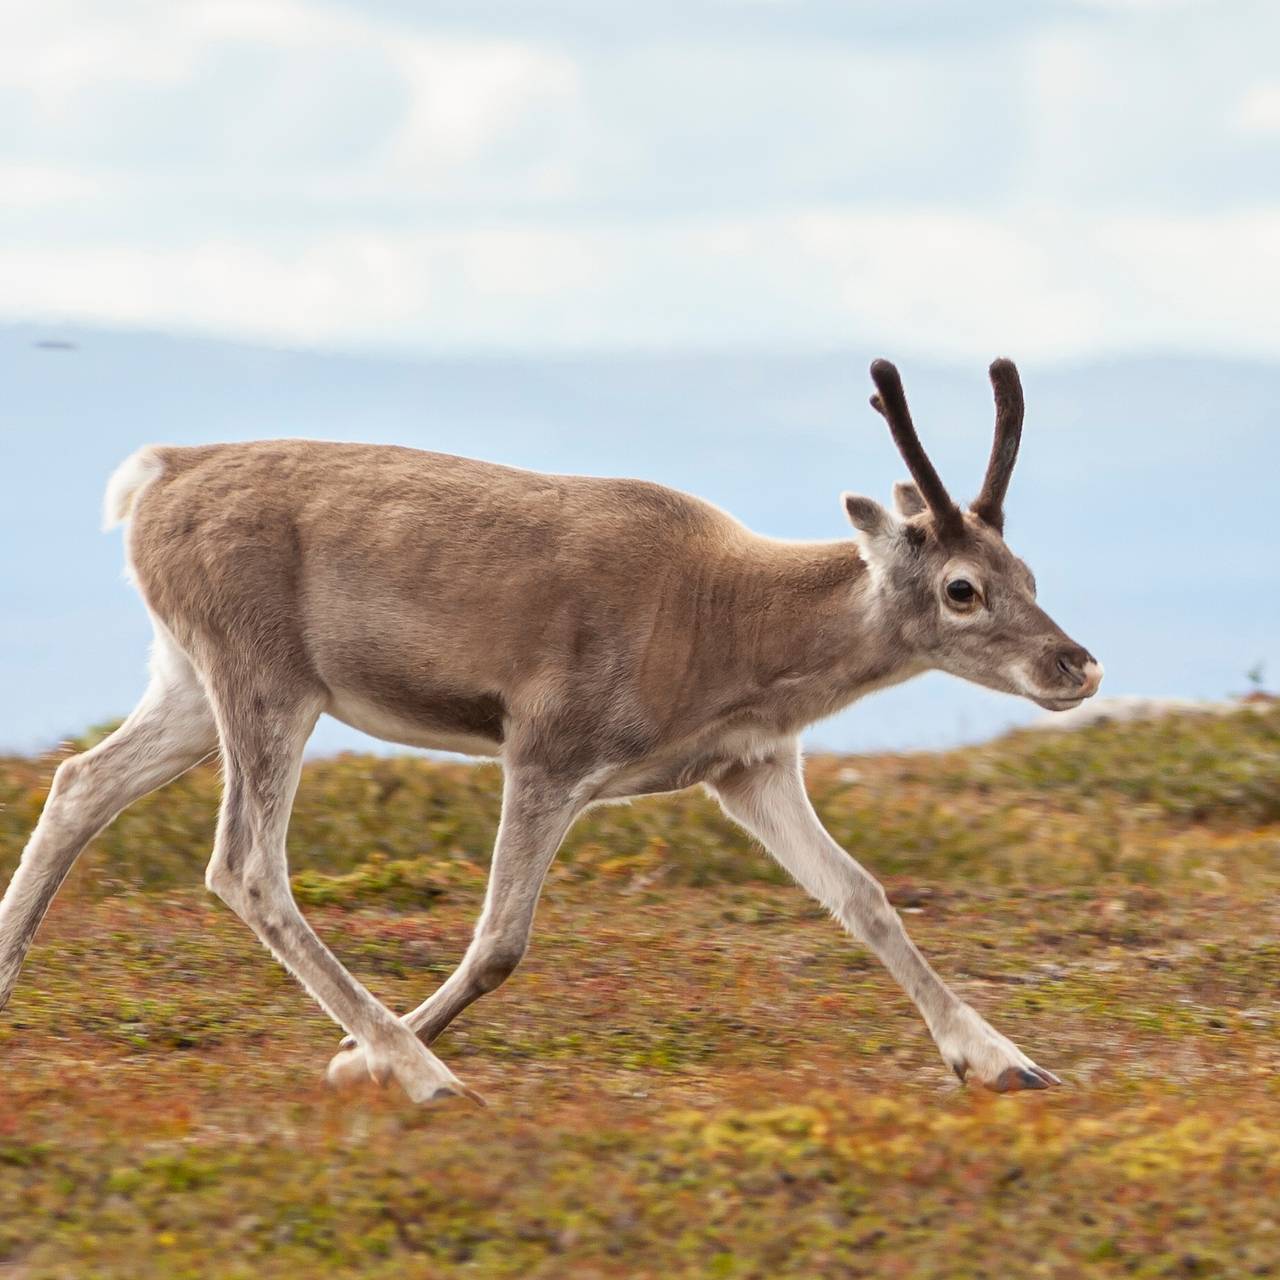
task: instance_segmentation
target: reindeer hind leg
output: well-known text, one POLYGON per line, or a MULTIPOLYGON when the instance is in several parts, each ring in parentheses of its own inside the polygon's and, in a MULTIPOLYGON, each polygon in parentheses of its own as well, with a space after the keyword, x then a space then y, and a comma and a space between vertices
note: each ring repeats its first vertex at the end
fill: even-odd
POLYGON ((214 853, 206 877, 208 887, 226 902, 334 1020, 354 1037, 365 1055, 369 1075, 382 1083, 393 1076, 415 1103, 448 1094, 476 1097, 414 1034, 350 974, 307 924, 296 904, 289 883, 285 843, 289 815, 300 774, 303 750, 323 703, 323 696, 300 680, 296 687, 252 688, 213 676, 210 681, 223 751, 225 789, 214 853))
POLYGON ((215 750, 217 739, 211 708, 189 659, 158 623, 150 685, 134 711, 113 734, 91 749, 61 762, 43 811, 0 905, 0 1009, 6 1004, 44 913, 82 850, 124 807, 175 778, 215 750))

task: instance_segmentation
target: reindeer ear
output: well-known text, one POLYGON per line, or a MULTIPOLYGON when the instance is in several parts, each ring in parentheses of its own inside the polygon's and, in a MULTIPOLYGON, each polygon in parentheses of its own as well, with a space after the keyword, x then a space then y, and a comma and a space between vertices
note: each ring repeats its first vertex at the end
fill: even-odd
POLYGON ((904 481, 894 483, 893 490, 894 505, 898 513, 905 518, 910 518, 926 510, 926 505, 918 487, 912 482, 904 481))
POLYGON ((873 538, 888 533, 894 528, 895 522, 894 517, 879 503, 872 498, 846 493, 841 496, 848 516, 854 528, 873 538))

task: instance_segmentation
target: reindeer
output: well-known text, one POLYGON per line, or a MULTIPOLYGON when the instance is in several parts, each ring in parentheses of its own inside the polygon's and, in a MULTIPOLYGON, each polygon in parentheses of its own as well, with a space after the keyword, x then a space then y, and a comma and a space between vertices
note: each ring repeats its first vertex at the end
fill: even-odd
POLYGON ((1102 668, 1037 606, 1034 576, 1003 542, 1003 502, 1020 443, 1024 399, 1015 365, 999 359, 989 367, 997 407, 993 450, 978 498, 964 511, 951 498, 916 435, 897 370, 883 359, 872 364, 873 406, 886 420, 914 482, 895 485, 893 512, 868 497, 843 495, 856 538, 815 544, 766 539, 699 499, 645 481, 546 475, 406 448, 291 440, 192 447, 145 447, 122 464, 106 489, 106 525, 128 522, 127 561, 155 627, 150 684, 135 711, 104 742, 59 764, 45 808, 0 906, 0 1009, 6 1003, 39 922, 82 848, 124 807, 219 751, 226 781, 206 886, 238 914, 348 1035, 327 1069, 332 1084, 395 1079, 414 1102, 473 1093, 427 1048, 470 1003, 505 982, 524 956, 544 876, 570 825, 587 806, 700 785, 854 936, 873 951, 917 1006, 946 1064, 997 1092, 1060 1084, 953 993, 913 945, 879 883, 827 835, 804 791, 798 733, 865 694, 934 668, 1063 711, 1096 692, 1102 668), (289 889, 285 835, 306 742, 322 712, 387 741, 499 758, 504 768, 502 811, 482 913, 460 966, 423 1004, 398 1019, 345 969, 304 920, 289 889))

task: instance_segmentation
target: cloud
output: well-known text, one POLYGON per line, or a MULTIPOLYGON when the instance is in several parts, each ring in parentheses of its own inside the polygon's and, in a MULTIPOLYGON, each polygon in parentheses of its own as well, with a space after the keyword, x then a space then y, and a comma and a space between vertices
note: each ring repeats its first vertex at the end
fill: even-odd
POLYGON ((601 7, 564 0, 519 9, 476 0, 425 7, 398 0, 344 6, 307 0, 50 0, 15 12, 0 57, 0 310, 14 319, 32 315, 218 331, 292 343, 421 346, 590 347, 867 342, 966 358, 1000 348, 1049 357, 1158 346, 1275 352, 1280 343, 1262 301, 1278 289, 1274 231, 1280 216, 1280 166, 1269 162, 1280 114, 1271 58, 1280 23, 1273 8, 1244 0, 1231 24, 1197 3, 1056 3, 986 5, 980 31, 933 39, 935 19, 961 9, 924 0, 845 5, 702 5, 686 25, 672 2, 627 18, 627 38, 600 38, 601 7), (853 11, 867 19, 867 38, 843 27, 853 11), (585 22, 593 39, 569 38, 585 22))
POLYGON ((11 313, 246 334, 283 343, 456 349, 478 346, 579 348, 706 345, 707 339, 758 344, 870 343, 887 349, 983 360, 1002 350, 1025 357, 1061 358, 1132 346, 1132 334, 1141 331, 1150 346, 1280 355, 1280 333, 1272 322, 1271 301, 1280 291, 1280 212, 1185 216, 1028 214, 1000 217, 919 212, 850 213, 837 208, 756 217, 543 229, 513 224, 418 232, 323 235, 269 249, 214 241, 158 250, 0 249, 0 283, 11 313))
POLYGON ((6 15, 5 40, 0 53, 0 85, 29 93, 46 117, 54 119, 72 109, 83 96, 104 85, 121 82, 151 86, 180 84, 190 73, 191 59, 195 51, 194 28, 176 17, 183 9, 127 0, 109 13, 102 8, 68 0, 48 0, 40 5, 21 6, 6 15))
POLYGON ((537 321, 526 302, 565 291, 577 298, 590 283, 591 261, 577 237, 500 228, 392 236, 374 232, 315 237, 302 244, 269 248, 219 240, 171 248, 19 250, 0 248, 0 285, 10 314, 249 335, 285 343, 369 345, 420 342, 447 347, 498 340, 516 342, 523 327, 537 321))
POLYGON ((37 165, 0 165, 0 211, 21 210, 39 210, 69 202, 86 200, 98 195, 102 185, 90 175, 70 170, 37 165))
POLYGON ((1280 82, 1273 81, 1254 85, 1241 97, 1232 115, 1232 123, 1242 134, 1269 137, 1280 136, 1280 82))
POLYGON ((407 78, 415 87, 414 106, 395 147, 399 163, 407 167, 473 159, 506 130, 517 124, 525 113, 549 104, 573 103, 576 87, 575 66, 568 58, 509 44, 474 47, 419 41, 395 51, 407 78))
POLYGON ((46 166, 51 155, 85 168, 183 172, 205 163, 233 175, 254 165, 298 167, 299 156, 312 173, 382 170, 402 181, 439 181, 446 169, 469 164, 519 130, 528 116, 573 102, 576 65, 560 51, 491 37, 430 36, 402 24, 295 0, 129 0, 108 9, 74 0, 50 0, 24 9, 6 27, 6 42, 0 49, 0 87, 16 127, 8 147, 21 147, 26 138, 46 166))

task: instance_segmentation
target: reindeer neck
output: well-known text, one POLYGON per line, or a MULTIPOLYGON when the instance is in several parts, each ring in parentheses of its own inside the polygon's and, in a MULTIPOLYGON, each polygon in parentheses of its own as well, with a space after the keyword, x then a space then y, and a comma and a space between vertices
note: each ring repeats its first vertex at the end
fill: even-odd
POLYGON ((881 598, 876 578, 853 540, 829 543, 768 543, 759 548, 745 577, 747 584, 738 645, 751 673, 765 716, 796 728, 835 712, 868 692, 906 679, 922 670, 881 598))

